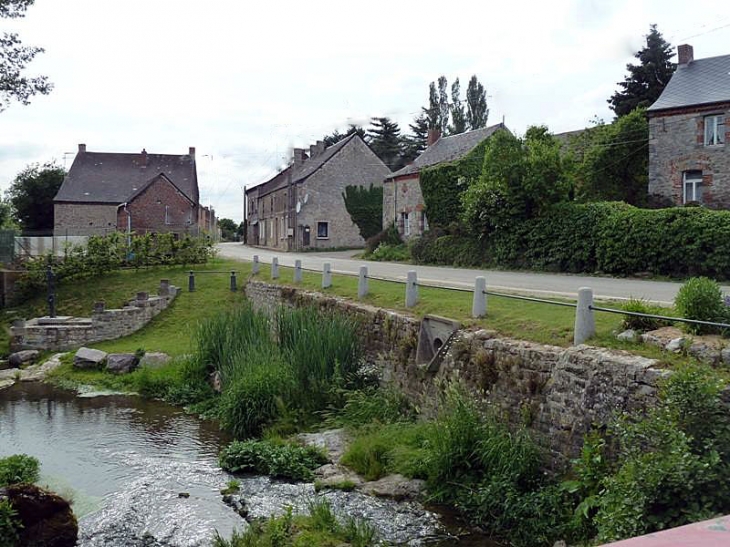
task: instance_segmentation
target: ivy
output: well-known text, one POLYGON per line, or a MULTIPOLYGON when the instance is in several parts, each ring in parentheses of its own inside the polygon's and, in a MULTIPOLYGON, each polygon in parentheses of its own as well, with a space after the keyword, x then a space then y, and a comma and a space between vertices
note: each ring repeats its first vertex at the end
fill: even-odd
POLYGON ((375 186, 371 183, 369 188, 351 185, 345 187, 345 191, 342 195, 344 200, 346 209, 352 220, 358 227, 361 236, 366 240, 374 236, 382 231, 383 201, 383 190, 382 186, 375 186))

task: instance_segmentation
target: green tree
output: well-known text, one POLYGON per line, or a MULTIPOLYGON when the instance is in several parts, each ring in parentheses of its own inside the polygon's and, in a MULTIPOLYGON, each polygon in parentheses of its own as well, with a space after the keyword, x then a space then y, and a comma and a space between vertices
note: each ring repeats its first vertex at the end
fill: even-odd
POLYGON ((466 99, 467 103, 467 125, 470 130, 478 129, 487 126, 489 111, 487 104, 486 91, 484 87, 478 80, 476 75, 473 75, 470 80, 467 89, 466 99))
POLYGON ((382 231, 383 193, 383 187, 370 184, 369 188, 362 186, 357 186, 349 185, 345 187, 345 193, 342 193, 346 208, 352 220, 357 226, 362 237, 366 240, 374 236, 382 231))
MULTIPOLYGON (((30 98, 37 94, 48 94, 52 89, 52 85, 45 76, 29 77, 24 75, 25 70, 36 55, 43 52, 43 48, 24 46, 16 33, 4 33, 0 39, 0 111, 4 110, 10 105, 11 101, 17 101, 23 104, 29 104, 30 98)), ((20 18, 25 16, 27 8, 33 4, 34 0, 0 0, 0 18, 20 18)))
POLYGON ((641 206, 647 204, 648 174, 648 144, 649 130, 644 109, 637 109, 617 119, 613 124, 596 126, 590 130, 590 140, 583 154, 582 163, 577 166, 577 180, 576 197, 582 201, 624 201, 632 205, 641 206))
POLYGON ((438 80, 438 98, 439 120, 439 128, 442 135, 446 135, 449 127, 450 109, 448 93, 448 85, 446 77, 442 75, 438 80))
POLYGON ((439 103, 439 97, 435 82, 431 82, 429 86, 429 106, 423 108, 423 114, 426 118, 427 124, 427 129, 439 129, 441 125, 439 103))
POLYGON ((398 124, 387 117, 374 117, 371 121, 371 126, 368 130, 369 144, 374 153, 392 170, 399 168, 402 164, 401 160, 402 142, 401 131, 398 124))
POLYGON ((422 111, 409 126, 411 134, 403 137, 402 150, 403 148, 402 156, 403 162, 406 164, 412 161, 425 150, 427 146, 428 130, 428 120, 426 114, 422 111))
POLYGON ((467 127, 466 113, 462 102, 460 98, 460 83, 458 77, 453 83, 451 89, 452 104, 451 105, 451 113, 452 123, 449 127, 449 134, 459 134, 465 132, 467 127))
POLYGON ((333 145, 347 137, 353 134, 358 134, 366 143, 368 137, 364 128, 355 124, 350 124, 346 132, 345 133, 341 133, 336 129, 330 134, 323 137, 323 141, 326 148, 333 145))
POLYGON ((53 229, 53 200, 63 182, 66 172, 63 167, 51 162, 43 165, 33 164, 28 166, 16 176, 7 192, 7 197, 14 210, 14 215, 23 230, 48 230, 53 229))
POLYGON ((646 40, 646 45, 634 55, 640 62, 639 64, 628 64, 627 69, 629 73, 623 82, 618 83, 621 89, 612 95, 608 102, 618 118, 624 116, 637 108, 647 108, 657 100, 668 83, 676 68, 676 64, 670 61, 673 54, 672 47, 657 30, 655 25, 651 25, 649 34, 645 36, 646 40))
POLYGON ((218 225, 221 231, 221 235, 222 239, 227 241, 231 241, 235 240, 236 236, 237 227, 234 221, 230 219, 226 218, 222 218, 218 220, 218 225))

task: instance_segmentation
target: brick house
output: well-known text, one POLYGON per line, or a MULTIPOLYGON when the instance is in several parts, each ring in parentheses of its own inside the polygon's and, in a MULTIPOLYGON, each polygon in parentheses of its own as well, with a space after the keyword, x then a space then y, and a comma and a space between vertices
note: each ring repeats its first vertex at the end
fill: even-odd
POLYGON ((294 149, 291 165, 267 181, 246 190, 247 224, 247 244, 285 250, 292 250, 343 247, 360 247, 364 245, 364 241, 346 209, 343 197, 346 185, 379 186, 390 170, 358 135, 352 135, 327 148, 321 140, 310 147, 309 154, 303 149, 294 149))
POLYGON ((116 230, 137 233, 167 233, 198 235, 207 228, 215 227, 210 218, 212 210, 200 206, 195 156, 195 149, 191 147, 186 155, 147 154, 146 149, 137 154, 122 153, 88 152, 85 144, 80 144, 76 157, 54 200, 54 235, 102 235, 116 230))
POLYGON ((727 120, 730 115, 730 55, 694 60, 692 45, 679 45, 678 50, 678 67, 659 99, 648 109, 649 127, 649 195, 652 202, 666 206, 696 202, 711 208, 730 209, 730 150, 729 146, 730 130, 727 120))
POLYGON ((461 159, 497 130, 506 128, 501 122, 495 125, 441 138, 438 130, 429 130, 427 148, 410 164, 395 172, 388 175, 384 182, 383 227, 387 227, 396 222, 401 236, 406 239, 421 235, 429 228, 425 212, 425 206, 420 183, 420 173, 422 169, 461 159))

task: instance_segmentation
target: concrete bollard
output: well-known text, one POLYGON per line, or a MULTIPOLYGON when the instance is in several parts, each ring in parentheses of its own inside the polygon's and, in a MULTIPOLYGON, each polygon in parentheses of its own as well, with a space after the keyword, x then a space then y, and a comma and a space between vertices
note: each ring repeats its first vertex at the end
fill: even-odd
POLYGON ((486 317, 487 311, 486 278, 482 276, 477 276, 475 282, 472 310, 472 316, 476 318, 486 317))
POLYGON ((416 271, 412 270, 407 272, 406 293, 406 300, 405 304, 407 308, 413 307, 417 304, 418 300, 418 294, 417 275, 416 271))
POLYGON ((233 293, 237 291, 237 284, 236 273, 235 271, 231 271, 230 284, 230 289, 233 293))
POLYGON ((271 279, 278 279, 280 275, 279 268, 278 258, 273 256, 271 266, 271 279))
POLYGON ((331 265, 330 263, 323 263, 322 286, 323 290, 332 286, 332 282, 331 265))
POLYGON ((105 310, 105 301, 98 301, 94 303, 94 314, 100 314, 104 312, 105 310))
POLYGON ((195 291, 195 281, 194 272, 191 270, 189 273, 188 287, 190 293, 195 291))
POLYGON ((583 343, 588 339, 595 335, 595 322, 593 310, 591 308, 593 301, 593 292, 591 288, 581 287, 578 292, 578 300, 576 310, 574 333, 574 345, 579 345, 583 343))
POLYGON ((294 283, 298 284, 302 282, 302 265, 301 260, 296 260, 295 262, 294 277, 294 283))
POLYGON ((259 256, 254 254, 253 258, 252 271, 252 275, 258 275, 260 271, 260 267, 259 256))
POLYGON ((367 295, 369 291, 368 280, 368 270, 367 266, 361 266, 359 270, 358 293, 358 298, 362 299, 367 295))
POLYGON ((170 284, 169 279, 161 279, 160 284, 158 291, 158 295, 161 296, 169 296, 170 292, 170 284))

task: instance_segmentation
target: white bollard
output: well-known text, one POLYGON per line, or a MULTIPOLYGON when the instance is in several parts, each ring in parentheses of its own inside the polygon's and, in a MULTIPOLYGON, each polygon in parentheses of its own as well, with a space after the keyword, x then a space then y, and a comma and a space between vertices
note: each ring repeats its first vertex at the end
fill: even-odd
POLYGON ((367 266, 361 266, 359 271, 358 294, 358 298, 363 299, 368 293, 368 270, 367 266))
POLYGON ((329 263, 324 263, 323 265, 322 284, 322 288, 325 289, 331 287, 332 283, 331 264, 329 263))
POLYGON ((418 294, 417 275, 416 271, 412 270, 407 272, 406 293, 406 307, 409 308, 413 307, 417 304, 418 300, 418 294))
POLYGON ((473 299, 472 314, 473 318, 478 318, 485 317, 487 312, 486 278, 481 276, 475 278, 475 283, 473 299))
POLYGON ((271 278, 274 279, 278 279, 280 275, 279 268, 278 258, 273 256, 271 266, 271 278))
POLYGON ((295 262, 294 277, 294 283, 298 283, 297 284, 302 282, 302 265, 301 260, 296 260, 295 262))
POLYGON ((254 255, 253 257, 252 274, 255 275, 259 274, 260 268, 259 256, 258 255, 254 255))
POLYGON ((580 345, 590 338, 595 335, 595 323, 593 310, 591 308, 593 301, 593 292, 591 288, 581 287, 578 292, 578 300, 576 310, 574 333, 574 345, 580 345))

